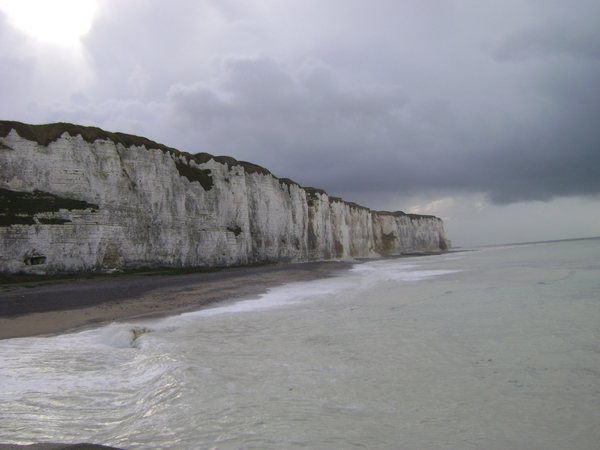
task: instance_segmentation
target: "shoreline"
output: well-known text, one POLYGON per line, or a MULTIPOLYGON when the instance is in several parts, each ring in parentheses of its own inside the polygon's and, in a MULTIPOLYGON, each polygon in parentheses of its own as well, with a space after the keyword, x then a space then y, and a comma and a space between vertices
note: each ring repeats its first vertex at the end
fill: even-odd
POLYGON ((320 261, 276 265, 272 266, 225 268, 218 271, 178 275, 125 275, 114 278, 102 278, 62 280, 50 284, 22 285, 0 293, 0 340, 13 338, 56 335, 117 321, 145 317, 174 315, 189 311, 199 310, 218 302, 255 297, 266 292, 270 288, 293 282, 310 281, 334 276, 338 272, 349 270, 355 262, 320 261))

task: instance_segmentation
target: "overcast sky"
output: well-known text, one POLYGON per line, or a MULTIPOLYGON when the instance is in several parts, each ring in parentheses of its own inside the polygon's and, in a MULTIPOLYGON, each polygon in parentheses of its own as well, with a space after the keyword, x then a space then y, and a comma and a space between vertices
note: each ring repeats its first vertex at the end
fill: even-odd
POLYGON ((276 174, 371 208, 435 214, 445 219, 446 234, 456 246, 467 246, 595 236, 600 235, 600 2, 596 0, 314 0, 90 0, 54 1, 0 0, 0 119, 37 123, 65 121, 145 136, 183 151, 227 155, 262 165, 276 174))

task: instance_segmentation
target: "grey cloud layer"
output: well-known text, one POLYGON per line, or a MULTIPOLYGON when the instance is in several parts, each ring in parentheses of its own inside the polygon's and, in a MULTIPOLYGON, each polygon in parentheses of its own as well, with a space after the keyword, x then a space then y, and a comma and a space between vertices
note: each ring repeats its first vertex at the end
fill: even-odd
POLYGON ((65 120, 142 134, 188 151, 226 154, 266 166, 274 173, 351 198, 354 192, 392 192, 409 195, 424 191, 484 193, 496 204, 600 193, 600 31, 600 7, 591 1, 389 2, 305 2, 178 1, 168 2, 153 1, 107 2, 90 33, 84 40, 84 66, 91 72, 86 83, 72 83, 59 69, 49 65, 43 53, 30 51, 32 44, 1 21, 0 85, 11 104, 0 106, 4 118, 34 121, 65 120), (43 73, 59 94, 42 93, 43 73))

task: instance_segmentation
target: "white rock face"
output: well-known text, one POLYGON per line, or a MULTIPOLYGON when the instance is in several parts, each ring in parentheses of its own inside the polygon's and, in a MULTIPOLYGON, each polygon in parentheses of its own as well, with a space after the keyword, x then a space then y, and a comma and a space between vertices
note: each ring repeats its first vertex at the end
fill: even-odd
POLYGON ((0 272, 54 272, 96 270, 145 266, 220 266, 252 264, 267 261, 293 262, 314 260, 368 258, 412 252, 429 252, 444 249, 445 241, 442 220, 431 216, 415 216, 398 213, 377 212, 330 197, 324 191, 306 188, 235 161, 223 162, 213 159, 197 164, 192 156, 143 146, 125 146, 110 139, 99 139, 90 144, 80 135, 72 136, 66 132, 47 146, 22 138, 13 128, 0 142, 0 188, 6 205, 0 205, 0 272), (39 199, 51 193, 54 207, 39 199), (205 182, 189 181, 203 172, 205 182))

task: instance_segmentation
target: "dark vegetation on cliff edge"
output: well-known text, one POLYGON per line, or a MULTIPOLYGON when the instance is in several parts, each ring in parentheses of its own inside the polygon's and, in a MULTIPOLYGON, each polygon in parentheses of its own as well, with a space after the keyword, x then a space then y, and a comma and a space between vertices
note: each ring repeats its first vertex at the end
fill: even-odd
POLYGON ((18 192, 0 188, 0 227, 9 226, 15 224, 28 225, 32 225, 36 224, 36 220, 42 224, 63 224, 71 221, 70 220, 57 218, 50 218, 34 217, 39 213, 54 213, 62 210, 97 210, 99 206, 83 201, 71 199, 40 191, 26 192, 18 192))
MULTIPOLYGON (((90 127, 61 122, 41 125, 32 125, 14 121, 0 121, 0 137, 6 137, 13 128, 22 138, 36 142, 40 145, 47 146, 58 139, 66 132, 73 137, 79 135, 88 143, 93 143, 98 140, 110 140, 116 144, 120 144, 127 148, 134 146, 139 147, 143 146, 147 149, 157 149, 173 156, 176 167, 180 174, 191 182, 198 181, 206 191, 212 189, 213 183, 210 169, 201 169, 190 164, 192 160, 197 166, 212 159, 220 163, 226 164, 230 170, 232 166, 242 166, 246 173, 258 173, 270 176, 270 171, 258 165, 225 156, 216 156, 206 153, 200 153, 193 155, 164 145, 143 137, 117 132, 109 132, 96 127, 90 127)), ((286 179, 284 184, 294 183, 286 179)))
MULTIPOLYGON (((79 135, 88 143, 93 143, 98 140, 110 140, 116 144, 120 144, 127 148, 134 146, 160 150, 172 156, 180 176, 187 178, 191 182, 198 181, 205 191, 209 191, 213 186, 213 181, 210 169, 201 169, 195 166, 212 160, 227 165, 229 169, 235 166, 241 166, 247 174, 257 173, 264 175, 270 175, 289 188, 293 185, 301 186, 288 178, 277 178, 268 170, 258 165, 226 156, 215 156, 203 152, 195 154, 190 154, 164 145, 143 137, 117 132, 109 132, 96 127, 82 126, 63 122, 37 125, 32 125, 14 121, 0 121, 0 137, 6 137, 13 128, 22 138, 36 142, 40 145, 47 146, 58 139, 66 132, 73 137, 79 135)), ((399 211, 393 213, 385 211, 372 211, 372 213, 382 215, 407 216, 412 220, 436 217, 428 215, 409 214, 399 211)), ((329 196, 329 202, 342 202, 352 208, 371 211, 369 208, 339 198, 329 196)), ((309 206, 313 205, 312 198, 316 198, 316 194, 327 194, 324 190, 309 187, 304 189, 309 197, 309 206)), ((6 148, 6 146, 0 144, 0 148, 6 148)))
POLYGON ((372 213, 379 215, 391 215, 395 217, 401 217, 406 216, 412 220, 425 219, 433 219, 442 220, 436 216, 432 215, 425 215, 409 213, 406 213, 402 211, 388 212, 390 211, 374 211, 373 209, 372 213))

